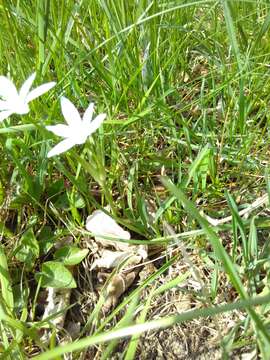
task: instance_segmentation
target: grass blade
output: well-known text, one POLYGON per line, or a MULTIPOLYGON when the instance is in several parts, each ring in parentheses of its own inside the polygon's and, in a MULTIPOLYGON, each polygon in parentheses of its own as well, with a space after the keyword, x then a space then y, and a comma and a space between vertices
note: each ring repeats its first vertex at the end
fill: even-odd
MULTIPOLYGON (((167 178, 162 178, 162 181, 167 188, 172 192, 181 203, 186 210, 192 216, 196 219, 204 230, 211 244, 218 259, 222 262, 224 269, 230 280, 239 294, 242 299, 247 299, 248 297, 247 293, 242 283, 239 275, 235 267, 217 235, 209 226, 208 222, 202 217, 197 209, 192 202, 187 199, 182 191, 178 188, 167 178)), ((258 332, 261 332, 265 342, 265 344, 268 348, 270 345, 270 337, 267 329, 261 320, 253 309, 248 308, 248 312, 254 322, 258 332)))
POLYGON ((63 354, 80 350, 90 346, 121 338, 128 336, 135 336, 147 331, 169 327, 175 324, 201 317, 205 318, 209 316, 212 316, 229 311, 248 308, 258 305, 270 302, 270 295, 269 295, 262 297, 262 296, 251 299, 247 298, 247 299, 224 305, 189 311, 185 312, 185 313, 144 323, 131 326, 116 330, 110 331, 94 336, 88 337, 66 345, 59 346, 51 350, 45 352, 35 357, 36 360, 48 360, 55 359, 55 357, 63 354))
POLYGON ((11 278, 10 278, 8 266, 6 256, 4 250, 2 246, 0 246, 0 278, 1 290, 2 298, 4 302, 5 309, 6 309, 9 315, 11 315, 13 311, 14 306, 14 302, 12 288, 11 278))

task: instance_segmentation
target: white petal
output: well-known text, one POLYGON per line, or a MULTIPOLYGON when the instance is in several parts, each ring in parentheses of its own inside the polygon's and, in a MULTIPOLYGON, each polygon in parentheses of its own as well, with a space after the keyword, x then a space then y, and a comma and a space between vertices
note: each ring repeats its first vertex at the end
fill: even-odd
POLYGON ((106 118, 106 114, 102 113, 103 114, 99 114, 90 124, 90 126, 88 126, 89 135, 93 133, 100 127, 102 123, 105 119, 106 118))
POLYGON ((68 124, 69 125, 75 128, 78 126, 80 126, 82 122, 79 112, 70 100, 64 97, 61 97, 61 107, 63 115, 65 119, 68 124))
POLYGON ((1 122, 10 116, 13 112, 9 110, 4 111, 0 112, 0 122, 1 122))
POLYGON ((21 114, 27 114, 30 110, 28 104, 21 98, 20 98, 18 94, 15 98, 14 96, 12 100, 9 100, 10 107, 9 107, 14 113, 21 114))
POLYGON ((28 78, 23 84, 19 92, 19 96, 23 99, 27 99, 26 98, 29 92, 34 80, 36 76, 36 73, 32 73, 28 78))
POLYGON ((85 131, 84 129, 80 129, 80 132, 77 131, 77 129, 71 129, 71 130, 73 133, 71 137, 75 144, 79 144, 77 145, 83 144, 85 143, 88 137, 88 135, 85 131))
POLYGON ((57 82, 48 82, 50 83, 46 83, 38 87, 31 91, 30 92, 26 97, 26 101, 27 103, 42 95, 48 91, 57 84, 55 83, 57 82))
POLYGON ((9 103, 7 101, 1 100, 0 101, 0 111, 6 110, 10 109, 9 103))
POLYGON ((83 116, 83 123, 85 124, 89 124, 91 122, 93 115, 94 107, 94 103, 90 103, 83 116))
POLYGON ((124 231, 116 222, 114 219, 100 210, 96 210, 92 215, 87 218, 86 225, 86 229, 91 232, 97 235, 109 236, 128 240, 130 239, 130 234, 128 231, 124 231))
POLYGON ((70 139, 65 139, 59 143, 54 147, 50 150, 47 156, 48 158, 62 153, 68 150, 74 146, 75 145, 73 141, 70 139))
POLYGON ((0 76, 0 97, 1 97, 5 100, 9 100, 13 98, 14 97, 18 96, 18 94, 17 90, 15 86, 11 80, 4 76, 0 76))
POLYGON ((66 138, 71 136, 72 135, 70 127, 66 125, 62 124, 57 124, 59 125, 47 126, 46 125, 46 129, 54 133, 55 135, 64 137, 66 138))

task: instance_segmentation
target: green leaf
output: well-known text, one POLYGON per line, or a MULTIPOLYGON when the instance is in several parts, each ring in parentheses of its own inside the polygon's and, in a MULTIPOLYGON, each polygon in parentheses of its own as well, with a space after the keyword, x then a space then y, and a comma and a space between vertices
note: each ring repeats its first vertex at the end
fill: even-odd
POLYGON ((0 205, 2 205, 4 201, 5 196, 4 187, 0 179, 0 205))
POLYGON ((10 237, 10 238, 14 236, 14 235, 11 230, 7 228, 3 222, 0 222, 0 233, 1 235, 6 237, 10 237))
MULTIPOLYGON (((129 342, 125 356, 125 360, 131 359, 135 359, 136 354, 136 350, 139 342, 140 337, 141 336, 137 334, 132 336, 129 342)), ((137 323, 138 324, 144 324, 146 321, 147 314, 148 312, 151 308, 151 303, 154 296, 155 289, 153 288, 150 293, 148 297, 145 305, 141 313, 138 318, 137 323)), ((133 298, 136 299, 136 298, 137 297, 133 298)))
POLYGON ((25 263, 28 269, 33 267, 35 261, 39 256, 39 245, 32 228, 30 228, 23 234, 20 240, 20 242, 16 251, 16 255, 15 256, 18 260, 25 263))
POLYGON ((81 194, 80 195, 77 191, 76 193, 72 192, 73 193, 67 194, 67 195, 69 199, 70 205, 71 207, 80 208, 84 208, 85 206, 85 201, 81 194))
POLYGON ((27 309, 27 305, 30 292, 27 282, 24 282, 22 286, 22 284, 16 284, 14 287, 13 285, 14 304, 14 308, 15 308, 17 313, 19 313, 23 308, 27 309))
POLYGON ((230 311, 249 308, 252 306, 269 303, 270 295, 264 296, 265 297, 259 296, 256 297, 221 305, 187 311, 183 313, 166 317, 151 321, 147 321, 143 323, 125 327, 89 336, 76 341, 71 342, 67 344, 56 347, 36 356, 36 360, 47 360, 54 359, 58 356, 65 354, 65 353, 79 351, 87 347, 125 337, 139 335, 155 329, 159 330, 161 329, 170 327, 177 323, 182 323, 185 321, 189 321, 200 317, 204 318, 230 311))
MULTIPOLYGON (((186 211, 196 219, 204 230, 214 251, 216 255, 222 263, 225 270, 231 282, 235 288, 238 292, 242 299, 247 299, 248 295, 246 290, 240 278, 239 274, 235 265, 232 261, 231 258, 224 247, 223 247, 222 243, 217 235, 209 225, 208 221, 202 217, 194 204, 186 198, 182 190, 178 188, 167 178, 163 177, 161 182, 166 186, 168 190, 174 194, 174 195, 182 205, 186 211)), ((262 321, 253 308, 248 308, 247 310, 257 328, 260 332, 263 337, 267 347, 270 345, 270 337, 268 332, 262 321)))
POLYGON ((250 229, 248 241, 248 256, 250 261, 255 262, 258 258, 258 238, 257 231, 255 223, 255 217, 252 217, 250 224, 250 229))
POLYGON ((243 257, 247 264, 248 260, 248 253, 247 246, 246 231, 243 222, 240 216, 238 211, 237 206, 233 198, 230 194, 230 193, 226 191, 225 193, 226 199, 230 208, 232 215, 233 220, 235 221, 235 224, 238 228, 240 232, 242 241, 243 257))
POLYGON ((52 229, 48 226, 44 226, 46 227, 43 227, 38 237, 39 244, 40 248, 40 253, 43 254, 43 255, 48 253, 49 251, 53 246, 55 241, 54 236, 52 229))
POLYGON ((54 205, 57 209, 58 208, 62 210, 66 210, 66 211, 70 209, 68 197, 66 193, 65 193, 61 194, 61 195, 57 197, 56 202, 55 200, 54 205))
POLYGON ((104 184, 105 178, 106 177, 100 169, 98 169, 98 167, 91 163, 74 153, 73 155, 76 160, 81 165, 83 169, 91 175, 96 182, 101 185, 104 184))
POLYGON ((242 69, 241 53, 238 45, 236 33, 234 23, 231 12, 231 8, 229 7, 234 3, 227 0, 223 0, 222 2, 225 20, 228 34, 232 48, 233 51, 237 62, 239 71, 243 70, 242 69))
POLYGON ((78 247, 72 246, 64 246, 56 251, 54 255, 55 259, 63 262, 64 265, 74 265, 78 264, 85 258, 89 251, 88 249, 79 249, 78 247))
POLYGON ((14 303, 13 293, 11 280, 10 276, 7 262, 7 258, 5 254, 4 249, 1 245, 0 248, 0 285, 1 296, 8 311, 12 312, 13 311, 14 303))
POLYGON ((76 287, 76 283, 71 272, 65 267, 63 263, 56 261, 49 261, 42 264, 42 272, 37 274, 36 275, 35 277, 38 282, 41 277, 41 285, 42 287, 65 288, 74 288, 76 287))
POLYGON ((48 197, 52 198, 51 201, 55 201, 55 197, 56 197, 62 192, 65 190, 64 181, 62 178, 56 181, 55 181, 48 187, 47 192, 48 197))

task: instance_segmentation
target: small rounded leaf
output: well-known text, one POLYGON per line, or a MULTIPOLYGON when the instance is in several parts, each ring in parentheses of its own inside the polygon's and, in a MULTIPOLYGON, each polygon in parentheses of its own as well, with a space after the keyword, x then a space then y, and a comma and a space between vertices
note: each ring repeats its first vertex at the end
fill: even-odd
POLYGON ((73 265, 79 264, 87 255, 89 251, 88 249, 81 249, 77 247, 73 246, 64 246, 55 252, 54 256, 56 260, 61 261, 62 261, 64 265, 72 266, 73 265))
POLYGON ((42 272, 37 274, 36 275, 35 277, 38 282, 41 279, 41 285, 42 287, 65 288, 76 288, 76 283, 71 272, 65 267, 63 263, 56 261, 49 261, 42 264, 42 272))
POLYGON ((39 244, 35 236, 32 228, 31 228, 24 232, 21 238, 17 248, 15 257, 26 265, 29 270, 33 267, 36 260, 39 256, 39 244))

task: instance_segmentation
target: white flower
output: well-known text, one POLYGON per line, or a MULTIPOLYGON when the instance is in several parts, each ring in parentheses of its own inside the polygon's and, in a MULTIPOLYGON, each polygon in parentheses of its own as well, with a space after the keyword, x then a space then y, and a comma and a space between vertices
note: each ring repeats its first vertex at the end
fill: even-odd
POLYGON ((95 132, 100 126, 104 120, 107 114, 100 114, 92 120, 94 109, 94 103, 90 103, 84 114, 82 120, 78 111, 74 105, 67 98, 63 97, 61 99, 61 107, 63 115, 68 125, 62 124, 51 126, 46 126, 47 129, 57 135, 66 138, 49 151, 47 156, 50 157, 63 153, 77 144, 81 144, 85 143, 89 135, 95 132))
POLYGON ((53 82, 46 83, 30 91, 31 87, 37 73, 33 73, 23 84, 20 90, 18 92, 13 82, 8 78, 4 76, 0 76, 0 122, 7 118, 14 113, 21 114, 25 114, 29 112, 29 108, 28 103, 51 89, 57 83, 53 82))

